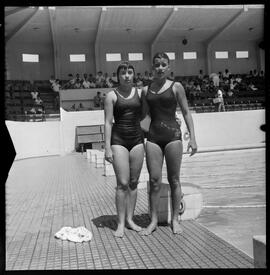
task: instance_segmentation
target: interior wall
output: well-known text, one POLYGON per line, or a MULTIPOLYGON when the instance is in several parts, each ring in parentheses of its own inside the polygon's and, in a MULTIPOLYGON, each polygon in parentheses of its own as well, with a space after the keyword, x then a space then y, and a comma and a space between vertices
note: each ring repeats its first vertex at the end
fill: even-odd
POLYGON ((227 69, 234 74, 238 73, 243 74, 249 74, 250 70, 259 69, 258 66, 257 46, 255 42, 249 41, 214 41, 211 46, 211 56, 209 56, 211 63, 211 72, 215 72, 218 73, 219 71, 223 72, 227 69), (215 59, 215 51, 228 51, 229 59, 215 59), (245 59, 236 59, 236 51, 249 51, 249 58, 245 59))
POLYGON ((163 51, 168 52, 175 52, 176 60, 170 61, 171 72, 172 70, 175 76, 183 76, 198 75, 201 68, 205 73, 206 64, 206 60, 205 47, 203 43, 193 42, 188 42, 188 44, 184 45, 179 40, 179 43, 168 42, 156 43, 153 49, 153 56, 157 52, 163 51), (183 60, 183 52, 191 52, 197 52, 197 60, 183 60))
MULTIPOLYGON (((40 44, 36 41, 35 43, 27 43, 17 40, 15 36, 6 48, 6 58, 8 65, 8 75, 9 79, 28 80, 44 80, 49 79, 54 72, 54 57, 52 44, 48 45, 40 44), (22 53, 38 53, 40 56, 40 63, 22 63, 22 53)), ((211 66, 211 72, 222 72, 227 68, 233 73, 247 73, 251 70, 264 68, 263 60, 264 54, 258 55, 258 47, 255 42, 241 41, 217 41, 212 44, 209 57, 211 66), (235 50, 245 50, 249 51, 249 59, 235 59, 235 50), (229 50, 229 59, 215 59, 214 56, 215 51, 224 51, 229 50)), ((187 45, 180 43, 165 42, 156 44, 153 50, 153 54, 158 51, 172 52, 176 52, 176 60, 171 60, 171 71, 180 76, 198 75, 200 68, 206 73, 207 60, 206 59, 206 49, 204 43, 192 42, 189 41, 187 45), (197 60, 183 60, 183 51, 197 51, 197 60)), ((60 79, 68 79, 69 73, 82 75, 84 73, 91 74, 96 74, 95 61, 95 53, 93 44, 81 43, 75 42, 63 43, 59 46, 60 74, 60 79), (86 54, 86 62, 69 62, 69 54, 86 54)), ((151 71, 151 58, 150 45, 146 44, 141 44, 128 43, 124 44, 101 44, 99 50, 99 56, 100 68, 103 73, 111 74, 116 71, 119 61, 113 62, 106 62, 106 53, 122 53, 122 60, 128 60, 128 53, 143 53, 144 61, 130 61, 135 67, 136 72, 143 74, 146 70, 151 71)))
MULTIPOLYGON (((97 125, 104 124, 104 110, 75 112, 67 112, 60 108, 61 121, 52 122, 28 122, 6 121, 6 124, 17 154, 16 159, 60 154, 67 154, 75 151, 75 132, 76 126, 83 125, 97 125)), ((192 114, 195 130, 197 144, 199 150, 215 150, 215 148, 226 148, 245 147, 265 144, 265 132, 260 130, 260 126, 265 123, 265 110, 250 110, 245 111, 202 113, 196 113, 192 114)), ((185 152, 187 147, 187 140, 185 140, 184 135, 187 130, 183 117, 181 119, 182 123, 181 128, 183 139, 183 147, 185 152)))
POLYGON ((74 42, 65 43, 61 43, 60 48, 59 58, 60 60, 60 78, 65 80, 69 79, 68 74, 72 73, 74 77, 77 73, 79 73, 81 77, 82 77, 84 73, 91 74, 95 75, 95 60, 94 45, 92 44, 87 45, 87 44, 78 43, 78 41, 74 41, 74 42), (86 56, 86 62, 70 62, 70 59, 69 55, 72 54, 85 54, 86 56))
POLYGON ((48 80, 54 72, 54 61, 52 44, 37 43, 39 42, 35 40, 35 43, 28 42, 18 38, 19 37, 15 37, 10 40, 6 46, 6 61, 8 64, 9 73, 8 74, 8 79, 17 80, 48 80), (22 62, 22 54, 39 54, 39 63, 22 62))
POLYGON ((150 55, 150 49, 149 45, 145 44, 125 43, 124 45, 123 43, 119 44, 103 44, 103 42, 100 46, 99 50, 100 56, 99 55, 100 65, 101 70, 104 74, 106 72, 111 75, 114 71, 115 73, 118 65, 121 62, 117 61, 107 62, 106 59, 106 53, 121 53, 122 61, 127 60, 128 60, 128 53, 143 53, 143 59, 145 60, 139 61, 130 61, 134 66, 136 73, 140 73, 143 75, 146 70, 149 71, 151 70, 150 55))

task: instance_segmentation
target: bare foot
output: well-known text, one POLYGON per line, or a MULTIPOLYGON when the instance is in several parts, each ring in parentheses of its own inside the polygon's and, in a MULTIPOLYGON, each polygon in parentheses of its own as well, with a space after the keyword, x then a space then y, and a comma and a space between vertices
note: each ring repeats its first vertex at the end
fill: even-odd
POLYGON ((122 238, 124 235, 124 226, 120 225, 118 225, 118 227, 116 231, 114 232, 114 236, 117 237, 118 237, 122 238))
POLYGON ((142 235, 146 236, 151 234, 153 234, 151 233, 155 231, 157 227, 157 223, 153 223, 151 222, 149 226, 146 228, 141 230, 139 234, 142 235))
POLYGON ((126 227, 129 229, 131 229, 137 232, 141 231, 143 229, 141 227, 137 225, 131 220, 130 221, 126 221, 126 227))
POLYGON ((183 229, 182 228, 177 220, 173 220, 175 221, 172 221, 172 229, 174 234, 179 234, 183 233, 183 229))

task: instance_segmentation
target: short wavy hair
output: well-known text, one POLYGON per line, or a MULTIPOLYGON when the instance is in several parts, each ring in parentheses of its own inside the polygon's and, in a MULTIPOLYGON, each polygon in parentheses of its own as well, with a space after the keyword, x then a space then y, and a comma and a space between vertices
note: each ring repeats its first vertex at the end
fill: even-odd
POLYGON ((170 60, 168 55, 164 52, 157 52, 154 56, 152 62, 154 65, 154 60, 157 58, 163 58, 168 60, 168 65, 170 62, 170 60))
POLYGON ((129 62, 128 61, 125 61, 121 62, 118 66, 117 71, 116 75, 117 73, 117 77, 118 83, 120 83, 119 78, 119 73, 121 69, 125 69, 126 70, 130 68, 133 70, 134 75, 135 77, 135 69, 133 65, 129 62))

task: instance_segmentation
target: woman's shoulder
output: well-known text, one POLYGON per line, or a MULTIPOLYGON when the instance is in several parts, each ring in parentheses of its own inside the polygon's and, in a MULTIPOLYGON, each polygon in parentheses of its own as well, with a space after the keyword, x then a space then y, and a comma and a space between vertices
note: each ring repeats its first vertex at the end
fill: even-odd
POLYGON ((173 88, 175 91, 184 91, 184 87, 183 86, 180 82, 176 81, 175 83, 174 81, 173 88))

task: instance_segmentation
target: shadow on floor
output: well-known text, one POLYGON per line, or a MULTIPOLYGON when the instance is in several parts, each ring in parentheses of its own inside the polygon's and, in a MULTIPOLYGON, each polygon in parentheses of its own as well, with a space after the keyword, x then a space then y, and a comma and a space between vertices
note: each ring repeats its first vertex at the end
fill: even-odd
MULTIPOLYGON (((96 218, 93 218, 92 221, 96 227, 101 228, 102 228, 106 227, 111 229, 112 230, 116 230, 117 228, 117 215, 103 215, 96 218)), ((148 214, 141 214, 139 215, 134 215, 133 219, 136 224, 142 227, 147 227, 150 223, 150 218, 148 214)))

